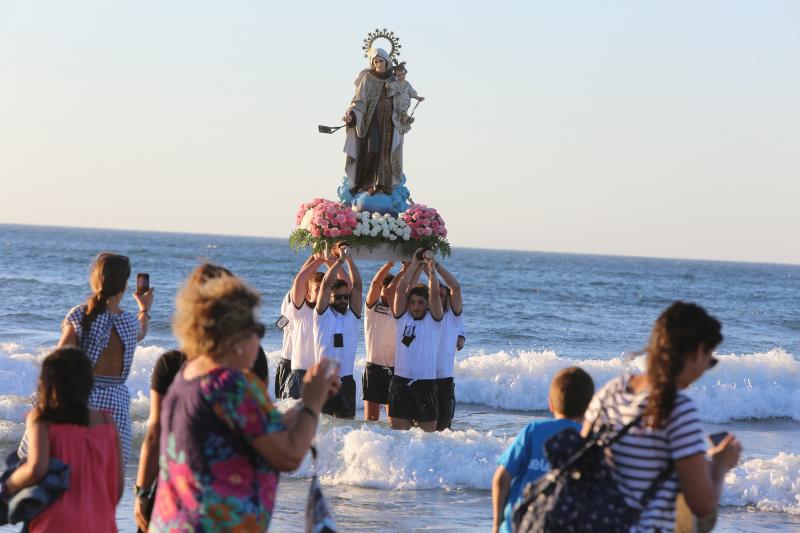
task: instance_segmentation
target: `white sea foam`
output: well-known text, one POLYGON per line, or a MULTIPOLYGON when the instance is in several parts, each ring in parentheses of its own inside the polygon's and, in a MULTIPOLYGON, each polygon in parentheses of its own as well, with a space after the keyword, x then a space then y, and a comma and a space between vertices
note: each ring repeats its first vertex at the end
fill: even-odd
MULTIPOLYGON (((522 410, 546 410, 549 384, 554 374, 562 368, 575 365, 580 366, 590 373, 598 387, 610 379, 626 371, 637 372, 644 370, 645 357, 581 360, 559 356, 550 351, 540 352, 502 352, 469 356, 457 361, 455 375, 457 398, 459 402, 476 403, 498 408, 522 410)), ((800 363, 783 350, 775 349, 765 353, 741 355, 719 355, 720 363, 686 391, 696 402, 702 418, 708 422, 720 422, 739 419, 785 417, 800 421, 800 363)))
POLYGON ((753 506, 762 511, 784 512, 800 516, 800 456, 781 452, 777 456, 767 459, 751 459, 744 462, 728 473, 725 479, 725 491, 722 498, 722 505, 747 506, 753 506))
MULTIPOLYGON (((418 429, 404 432, 395 431, 383 424, 360 422, 343 422, 323 417, 317 437, 319 453, 318 472, 323 483, 333 485, 341 484, 397 490, 472 488, 489 490, 496 465, 496 460, 511 440, 471 430, 436 433, 425 433, 418 429)), ((311 473, 311 462, 309 457, 292 477, 309 477, 311 473)))
MULTIPOLYGON (((352 485, 390 490, 444 489, 467 488, 490 491, 497 458, 512 440, 470 430, 427 434, 417 429, 406 432, 396 432, 381 424, 337 421, 323 417, 317 438, 319 451, 318 470, 322 483, 328 485, 352 485)), ((800 514, 800 456, 780 452, 777 456, 767 459, 746 459, 726 476, 722 504, 736 506, 756 506, 759 510, 800 514)), ((311 460, 308 458, 292 477, 311 477, 311 460)))
MULTIPOLYGON (((456 394, 458 402, 480 404, 496 408, 527 411, 547 409, 547 398, 550 380, 559 369, 573 365, 581 366, 591 374, 597 386, 626 371, 638 372, 644 369, 644 357, 582 360, 556 355, 553 351, 535 352, 520 351, 470 355, 459 359, 455 367, 456 394)), ((718 355, 720 363, 689 388, 688 392, 696 402, 703 420, 709 422, 723 422, 732 420, 789 417, 800 422, 800 362, 780 348, 765 353, 718 355)), ((21 422, 30 404, 30 396, 34 390, 41 360, 49 351, 43 348, 33 353, 16 344, 8 343, 0 347, 0 403, 0 418, 7 421, 21 422)), ((149 408, 150 377, 154 363, 167 348, 152 345, 137 347, 131 372, 127 383, 132 397, 132 414, 134 419, 146 420, 149 408)), ((361 396, 361 376, 366 360, 360 358, 354 368, 357 399, 361 396)), ((280 355, 277 351, 268 353, 271 369, 275 368, 280 355)))

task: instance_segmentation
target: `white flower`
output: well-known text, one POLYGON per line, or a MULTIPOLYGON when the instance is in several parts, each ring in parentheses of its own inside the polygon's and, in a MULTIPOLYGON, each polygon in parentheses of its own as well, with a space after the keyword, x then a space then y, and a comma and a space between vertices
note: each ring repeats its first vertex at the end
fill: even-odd
POLYGON ((381 218, 381 216, 380 214, 376 212, 377 213, 373 213, 371 218, 376 220, 380 218, 381 218))
POLYGON ((360 236, 362 233, 360 228, 356 227, 353 231, 353 235, 356 236, 360 236))
POLYGON ((387 228, 382 231, 382 237, 387 238, 389 238, 390 234, 387 228))
POLYGON ((388 237, 390 241, 394 241, 397 240, 397 236, 393 234, 392 234, 388 237))
POLYGON ((380 227, 376 227, 378 226, 374 227, 370 233, 373 237, 377 236, 381 231, 380 227))

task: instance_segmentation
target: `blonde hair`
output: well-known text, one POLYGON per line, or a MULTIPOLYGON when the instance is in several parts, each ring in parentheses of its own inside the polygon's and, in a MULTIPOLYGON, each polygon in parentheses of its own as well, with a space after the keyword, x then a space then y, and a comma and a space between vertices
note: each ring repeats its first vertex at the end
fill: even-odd
POLYGON ((173 330, 188 358, 206 355, 215 359, 225 354, 237 343, 248 336, 256 324, 255 310, 260 303, 260 296, 238 277, 231 275, 209 280, 203 283, 187 283, 177 296, 173 330))

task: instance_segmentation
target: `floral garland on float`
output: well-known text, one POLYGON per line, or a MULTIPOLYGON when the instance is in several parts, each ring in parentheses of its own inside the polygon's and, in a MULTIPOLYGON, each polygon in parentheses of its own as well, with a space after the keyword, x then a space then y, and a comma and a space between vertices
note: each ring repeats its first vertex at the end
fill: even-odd
POLYGON ((313 253, 320 253, 333 248, 335 243, 345 238, 358 257, 379 259, 377 251, 383 249, 385 257, 410 258, 416 249, 425 248, 444 257, 451 254, 450 245, 446 239, 447 233, 445 222, 437 210, 421 204, 412 204, 396 216, 391 214, 366 211, 357 211, 343 203, 319 198, 301 204, 296 215, 296 228, 289 237, 289 244, 294 251, 311 248, 313 253))

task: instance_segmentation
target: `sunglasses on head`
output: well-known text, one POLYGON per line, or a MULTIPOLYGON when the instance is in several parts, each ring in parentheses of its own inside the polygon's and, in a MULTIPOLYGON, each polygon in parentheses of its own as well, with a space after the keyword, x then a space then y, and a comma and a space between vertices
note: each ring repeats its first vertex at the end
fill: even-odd
POLYGON ((260 323, 255 323, 251 328, 252 333, 253 333, 258 336, 259 339, 262 339, 264 336, 266 331, 266 327, 264 324, 260 323))

